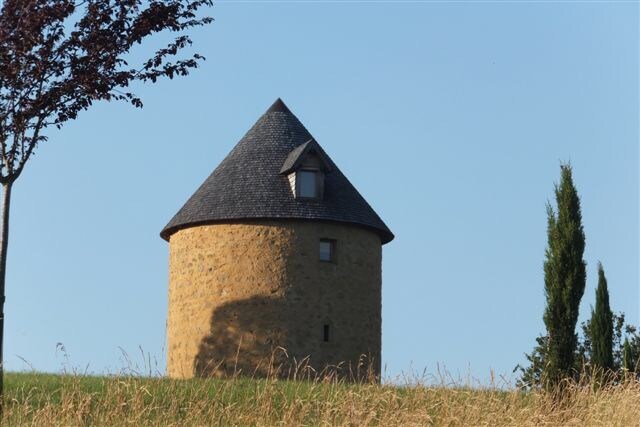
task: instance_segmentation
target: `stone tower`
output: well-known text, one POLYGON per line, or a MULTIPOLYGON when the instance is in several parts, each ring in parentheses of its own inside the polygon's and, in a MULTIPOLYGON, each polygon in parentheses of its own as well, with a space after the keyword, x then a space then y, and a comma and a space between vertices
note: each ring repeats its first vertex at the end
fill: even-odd
POLYGON ((280 366, 279 375, 289 375, 294 361, 321 371, 327 369, 349 379, 363 373, 363 361, 375 375, 380 374, 381 334, 381 246, 392 240, 393 234, 284 103, 279 98, 255 124, 171 220, 159 235, 169 243, 168 376, 176 378, 199 376, 241 374, 263 376, 273 373, 274 366, 280 366))

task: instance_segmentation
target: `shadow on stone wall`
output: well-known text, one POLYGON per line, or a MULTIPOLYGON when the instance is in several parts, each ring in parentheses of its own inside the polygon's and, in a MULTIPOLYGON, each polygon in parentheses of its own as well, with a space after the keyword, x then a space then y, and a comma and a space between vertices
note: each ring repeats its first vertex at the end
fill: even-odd
POLYGON ((287 351, 289 328, 300 327, 288 323, 291 319, 287 302, 283 298, 254 297, 230 302, 216 308, 211 317, 210 332, 200 343, 197 355, 194 361, 194 375, 200 377, 230 377, 238 375, 256 377, 275 377, 293 379, 320 379, 339 378, 351 381, 379 381, 378 376, 372 368, 374 360, 362 355, 358 360, 338 363, 332 359, 337 356, 330 351, 312 355, 315 359, 311 361, 309 355, 296 355, 287 351))
POLYGON ((200 343, 198 353, 194 362, 194 371, 196 376, 222 376, 245 375, 263 377, 273 375, 273 369, 287 361, 285 348, 286 332, 283 328, 286 305, 281 298, 253 297, 248 299, 233 301, 218 307, 212 314, 210 325, 210 333, 200 343))

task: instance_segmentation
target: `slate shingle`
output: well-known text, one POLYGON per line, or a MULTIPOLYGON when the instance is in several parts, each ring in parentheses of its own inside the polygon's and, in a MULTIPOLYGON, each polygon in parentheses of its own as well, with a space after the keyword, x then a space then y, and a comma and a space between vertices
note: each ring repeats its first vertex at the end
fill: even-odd
POLYGON ((332 169, 325 174, 324 193, 322 200, 294 199, 287 176, 279 173, 285 161, 294 149, 310 141, 312 137, 304 126, 279 98, 253 126, 164 228, 159 235, 167 241, 171 235, 180 229, 204 224, 256 219, 285 219, 320 220, 354 224, 371 229, 379 234, 383 244, 392 240, 394 235, 318 144, 318 148, 332 169))

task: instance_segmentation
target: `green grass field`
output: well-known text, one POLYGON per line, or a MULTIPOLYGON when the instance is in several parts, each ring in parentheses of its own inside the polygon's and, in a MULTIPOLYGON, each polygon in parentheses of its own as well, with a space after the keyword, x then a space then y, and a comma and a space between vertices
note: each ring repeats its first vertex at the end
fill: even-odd
POLYGON ((105 377, 28 373, 8 373, 5 377, 5 425, 236 425, 378 425, 382 426, 435 425, 640 425, 640 383, 633 381, 595 391, 587 385, 572 385, 561 404, 545 393, 459 387, 385 386, 374 384, 349 384, 333 381, 292 381, 239 378, 225 380, 215 379, 178 380, 119 376, 105 377))

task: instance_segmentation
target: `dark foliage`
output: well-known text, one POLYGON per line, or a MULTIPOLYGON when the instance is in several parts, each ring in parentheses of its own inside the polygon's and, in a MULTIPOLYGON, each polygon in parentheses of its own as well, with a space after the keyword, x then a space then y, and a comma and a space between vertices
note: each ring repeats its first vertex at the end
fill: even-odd
MULTIPOLYGON (((640 372, 637 368, 639 363, 640 351, 640 335, 636 327, 632 325, 625 324, 625 313, 614 314, 612 315, 613 333, 612 347, 613 361, 613 372, 620 373, 626 365, 630 372, 640 372), (626 350, 624 345, 629 346, 626 350), (625 360, 625 351, 627 355, 625 360)), ((524 354, 529 366, 516 365, 513 372, 519 372, 520 376, 517 381, 517 386, 529 389, 542 387, 543 370, 546 363, 547 347, 548 340, 546 335, 536 337, 536 345, 530 354, 524 354)), ((574 358, 575 362, 573 369, 577 376, 591 376, 594 366, 591 360, 593 355, 592 344, 591 319, 581 323, 581 334, 577 336, 577 347, 574 358)))
POLYGON ((546 306, 543 318, 547 331, 546 361, 543 370, 543 381, 550 387, 554 387, 565 378, 574 376, 575 354, 577 346, 577 337, 575 331, 578 315, 580 301, 584 293, 586 277, 585 264, 583 257, 585 243, 579 197, 573 183, 571 166, 564 163, 561 167, 561 182, 555 189, 557 212, 549 205, 547 206, 548 220, 548 246, 545 253, 546 259, 544 263, 546 306))
POLYGON ((598 264, 598 286, 596 290, 596 299, 595 308, 592 312, 589 329, 591 345, 591 356, 590 361, 593 366, 606 372, 614 369, 613 356, 613 314, 610 308, 609 301, 609 295, 607 286, 607 282, 602 265, 598 264))
POLYGON ((182 49, 192 43, 185 30, 211 22, 213 18, 196 16, 198 9, 212 4, 212 0, 84 0, 5 0, 1 2, 0 19, 0 183, 12 183, 20 174, 38 144, 46 140, 43 130, 52 125, 60 127, 67 121, 75 119, 80 111, 88 108, 96 101, 126 101, 137 107, 142 107, 142 101, 127 89, 133 81, 154 82, 160 78, 186 75, 204 58, 197 54, 187 58, 172 60, 182 49), (125 57, 132 48, 150 36, 164 31, 177 33, 173 41, 138 64, 129 64, 125 57))
POLYGON ((640 375, 640 335, 636 334, 630 338, 626 338, 622 347, 622 356, 621 371, 627 375, 631 373, 632 374, 640 375))
POLYGON ((519 364, 514 368, 513 372, 519 372, 521 376, 517 379, 516 383, 518 387, 529 389, 538 388, 542 385, 542 377, 547 357, 548 338, 545 334, 536 338, 536 344, 531 353, 525 355, 529 365, 525 367, 519 364))
POLYGON ((634 363, 633 358, 631 352, 631 347, 630 347, 628 339, 625 339, 623 349, 623 369, 628 372, 633 371, 634 367, 634 363))

